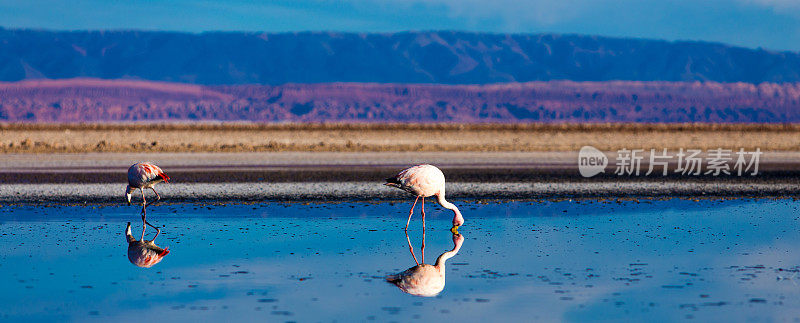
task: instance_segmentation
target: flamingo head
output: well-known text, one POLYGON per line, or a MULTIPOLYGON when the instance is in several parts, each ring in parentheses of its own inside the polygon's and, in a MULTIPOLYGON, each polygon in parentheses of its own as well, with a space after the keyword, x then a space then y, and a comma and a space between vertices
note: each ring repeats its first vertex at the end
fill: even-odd
POLYGON ((129 184, 126 188, 126 196, 128 205, 131 205, 131 202, 132 194, 134 190, 129 184))
POLYGON ((452 210, 454 212, 454 216, 452 221, 453 227, 457 230, 458 227, 464 224, 464 219, 460 211, 457 207, 454 206, 452 210))
POLYGON ((382 185, 401 188, 402 184, 396 177, 390 177, 385 179, 386 182, 382 185))
POLYGON ((126 232, 126 240, 129 244, 137 241, 133 236, 131 230, 131 223, 129 222, 127 223, 126 232))

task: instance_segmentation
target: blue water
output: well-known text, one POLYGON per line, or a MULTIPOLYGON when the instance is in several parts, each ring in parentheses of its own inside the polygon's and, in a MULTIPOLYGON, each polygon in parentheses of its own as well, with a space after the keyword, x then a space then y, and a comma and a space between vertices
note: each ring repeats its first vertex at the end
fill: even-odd
MULTIPOLYGON (((623 201, 499 202, 457 201, 467 221, 459 230, 465 239, 459 252, 447 262, 445 288, 436 298, 408 295, 382 278, 415 266, 403 229, 410 203, 268 203, 248 205, 157 205, 149 208, 147 220, 163 229, 155 243, 172 251, 152 268, 138 268, 128 261, 124 228, 131 221, 135 238, 142 232, 137 207, 41 206, 0 206, 0 319, 25 322, 80 321, 302 321, 525 320, 608 321, 631 320, 667 321, 682 320, 800 320, 800 210, 800 202, 791 200, 688 200, 657 201, 623 201)), ((450 211, 427 205, 426 264, 453 247, 450 211)), ((419 258, 421 223, 416 213, 408 234, 419 258)), ((148 239, 155 232, 148 227, 148 239)))

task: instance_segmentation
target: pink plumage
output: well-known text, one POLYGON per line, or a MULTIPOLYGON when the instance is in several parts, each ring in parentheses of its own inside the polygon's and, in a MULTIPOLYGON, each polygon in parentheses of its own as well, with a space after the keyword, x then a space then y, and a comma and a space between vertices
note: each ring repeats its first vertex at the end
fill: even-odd
POLYGON ((132 165, 128 171, 128 181, 130 186, 134 188, 149 188, 161 181, 168 182, 169 178, 159 167, 151 163, 145 162, 141 162, 132 165))
MULTIPOLYGON (((424 208, 424 197, 437 196, 437 202, 445 208, 454 211, 453 226, 458 227, 464 223, 463 217, 457 207, 445 199, 445 179, 444 175, 440 169, 432 165, 425 164, 414 166, 403 170, 395 176, 386 179, 386 185, 396 187, 412 194, 419 198, 423 199, 422 209, 423 223, 423 230, 425 217, 424 208)), ((407 230, 416 201, 416 199, 410 213, 406 228, 407 230)))
POLYGON ((394 177, 395 182, 388 182, 400 185, 391 185, 407 191, 417 196, 424 197, 428 197, 433 195, 444 194, 445 184, 444 174, 437 167, 430 165, 417 165, 403 170, 394 177))

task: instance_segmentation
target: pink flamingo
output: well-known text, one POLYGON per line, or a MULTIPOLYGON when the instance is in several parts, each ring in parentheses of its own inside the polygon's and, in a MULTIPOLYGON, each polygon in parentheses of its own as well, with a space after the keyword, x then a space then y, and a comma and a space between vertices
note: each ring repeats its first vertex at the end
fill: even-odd
POLYGON ((137 189, 141 190, 142 196, 142 214, 143 228, 141 240, 144 240, 144 235, 147 224, 157 230, 157 236, 160 230, 146 221, 146 207, 160 200, 160 196, 154 188, 154 185, 163 181, 168 182, 170 178, 157 166, 151 163, 145 162, 140 162, 132 165, 128 171, 128 185, 126 189, 126 194, 128 205, 131 204, 132 193, 137 189), (147 188, 151 189, 156 195, 156 200, 151 202, 148 204, 146 200, 144 190, 147 188))
POLYGON ((148 241, 143 238, 137 241, 132 235, 130 222, 128 222, 126 230, 126 239, 128 243, 128 258, 131 263, 139 267, 148 268, 160 262, 163 258, 165 256, 170 253, 169 248, 162 248, 154 244, 154 242, 160 232, 157 228, 157 235, 153 239, 148 241))
POLYGON ((445 199, 445 177, 441 170, 433 165, 424 164, 411 167, 403 170, 395 176, 386 179, 385 185, 399 188, 415 195, 416 199, 410 211, 405 230, 407 230, 416 204, 420 197, 422 198, 422 214, 423 234, 425 229, 425 218, 424 205, 425 197, 436 196, 438 202, 441 206, 454 212, 454 217, 452 221, 454 230, 464 223, 464 219, 457 207, 445 199))

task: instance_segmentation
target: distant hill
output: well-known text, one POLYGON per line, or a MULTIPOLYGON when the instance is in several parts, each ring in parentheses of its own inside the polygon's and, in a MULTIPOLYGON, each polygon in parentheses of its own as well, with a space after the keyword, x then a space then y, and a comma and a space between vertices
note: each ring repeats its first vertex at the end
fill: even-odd
POLYGON ((460 32, 407 32, 380 34, 329 33, 278 33, 213 32, 197 34, 168 32, 122 31, 80 31, 68 32, 0 29, 0 81, 14 81, 45 78, 54 79, 85 77, 108 79, 135 79, 212 85, 350 82, 468 84, 562 80, 585 81, 629 80, 634 81, 702 81, 758 83, 767 82, 800 82, 800 57, 799 53, 757 50, 703 42, 678 42, 571 35, 536 34, 495 34, 460 32))
POLYGON ((423 85, 344 83, 311 84, 207 86, 145 81, 84 79, 0 83, 0 122, 193 121, 312 122, 738 122, 800 122, 800 84, 763 84, 699 82, 641 82, 637 81, 591 82, 556 81, 486 85, 423 85))

